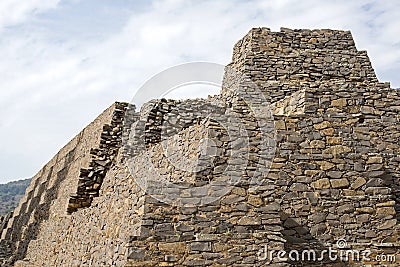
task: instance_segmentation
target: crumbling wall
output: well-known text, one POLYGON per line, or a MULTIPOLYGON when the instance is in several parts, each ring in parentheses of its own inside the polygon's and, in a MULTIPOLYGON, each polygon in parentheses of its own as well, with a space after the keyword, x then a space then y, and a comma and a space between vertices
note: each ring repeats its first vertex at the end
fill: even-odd
MULTIPOLYGON (((367 262, 333 261, 325 257, 322 261, 289 261, 273 257, 271 262, 259 258, 260 250, 302 250, 311 248, 319 252, 335 246, 338 239, 347 241, 346 249, 370 250, 375 254, 400 254, 399 246, 400 174, 400 93, 385 83, 379 83, 366 53, 355 48, 350 32, 327 30, 282 30, 276 34, 263 27, 252 30, 234 46, 232 63, 228 65, 220 95, 206 99, 180 101, 163 99, 150 101, 139 112, 123 103, 120 109, 114 105, 67 145, 33 180, 25 196, 9 221, 0 244, 0 256, 7 254, 7 246, 18 253, 13 260, 19 259, 17 266, 267 266, 357 266, 367 262), (170 186, 165 180, 186 189, 170 186), (213 198, 217 192, 222 192, 221 197, 213 198), (254 176, 262 183, 254 183, 254 176)), ((376 261, 368 264, 383 266, 385 262, 376 261)))
POLYGON ((256 137, 257 125, 246 103, 238 98, 229 103, 217 97, 206 100, 187 100, 183 101, 163 100, 149 102, 142 109, 138 121, 134 123, 131 132, 133 136, 126 150, 129 156, 132 176, 145 187, 147 194, 144 200, 144 207, 140 235, 134 236, 130 243, 127 266, 199 266, 212 265, 255 264, 257 260, 257 252, 265 245, 272 249, 283 249, 284 240, 281 233, 280 219, 278 213, 279 207, 272 197, 262 199, 274 190, 275 181, 265 180, 255 192, 250 189, 250 180, 259 161, 255 152, 249 150, 261 150, 260 140, 256 137), (239 129, 245 132, 251 147, 245 146, 240 142, 239 129), (174 182, 174 184, 184 186, 188 190, 181 190, 177 187, 169 187, 162 180, 174 182), (248 155, 247 162, 239 157, 243 152, 248 155), (220 197, 213 199, 217 190, 224 193, 220 197), (229 129, 232 125, 236 127, 235 131, 229 129), (169 200, 174 201, 174 205, 170 205, 169 200), (232 179, 232 183, 227 180, 232 179))
MULTIPOLYGON (((172 206, 161 202, 148 195, 144 195, 144 188, 139 188, 137 183, 143 177, 147 177, 147 182, 151 181, 150 176, 156 171, 164 174, 165 178, 177 183, 190 183, 197 187, 207 184, 203 176, 189 170, 187 173, 176 171, 172 168, 173 164, 182 164, 186 166, 191 162, 197 163, 205 160, 199 151, 210 148, 201 144, 205 139, 213 137, 215 141, 219 139, 231 142, 224 133, 224 129, 210 119, 204 119, 165 140, 170 148, 175 148, 181 155, 172 163, 173 156, 159 143, 149 146, 147 151, 143 151, 133 158, 135 170, 127 172, 122 165, 115 165, 112 171, 108 172, 104 181, 98 198, 94 198, 91 206, 86 209, 79 209, 70 215, 51 217, 43 223, 37 239, 30 242, 26 260, 17 263, 21 265, 84 266, 94 265, 107 266, 156 266, 163 263, 169 266, 175 266, 181 264, 197 265, 210 264, 232 264, 236 262, 256 262, 256 255, 261 246, 266 245, 274 249, 284 249, 278 212, 279 207, 272 198, 268 198, 268 205, 264 206, 264 200, 256 194, 272 190, 273 183, 261 185, 259 192, 249 192, 240 185, 235 186, 227 196, 213 203, 197 208, 197 204, 205 199, 201 197, 204 192, 194 186, 192 195, 182 196, 183 201, 181 206, 172 206), (150 167, 144 154, 149 156, 155 167, 150 167), (224 253, 229 249, 233 254, 224 253), (44 254, 39 251, 50 251, 44 254)), ((224 190, 227 184, 218 167, 225 161, 218 161, 212 170, 218 172, 211 176, 220 190, 224 190)), ((149 131, 158 135, 159 131, 149 131)), ((221 140, 218 148, 223 148, 221 140)))
POLYGON ((15 210, 6 227, 2 232, 0 243, 9 249, 12 253, 8 255, 1 264, 4 265, 8 262, 13 262, 25 257, 30 242, 37 238, 42 223, 52 217, 56 217, 65 216, 70 196, 76 192, 78 185, 78 178, 82 167, 89 167, 89 163, 91 159, 90 152, 93 147, 100 143, 102 132, 98 130, 111 121, 114 114, 115 105, 112 105, 65 146, 33 177, 32 181, 19 205, 15 210))
POLYGON ((209 180, 205 179, 208 172, 192 172, 185 173, 174 168, 168 160, 173 159, 173 155, 168 155, 168 151, 164 150, 161 143, 151 147, 148 152, 153 164, 149 165, 141 154, 135 158, 133 174, 142 177, 147 177, 146 183, 155 182, 162 188, 160 179, 170 180, 176 183, 185 184, 189 190, 180 190, 174 187, 167 188, 158 195, 154 194, 146 197, 140 235, 135 237, 130 244, 127 266, 232 266, 236 265, 249 266, 259 266, 264 263, 257 262, 257 254, 265 245, 269 249, 279 250, 284 248, 284 242, 279 214, 280 207, 271 194, 275 189, 275 180, 265 180, 255 189, 251 189, 246 167, 241 161, 229 162, 233 170, 223 173, 229 160, 220 160, 247 147, 234 146, 236 139, 228 134, 218 122, 206 120, 179 133, 179 137, 173 135, 168 141, 168 148, 174 148, 180 159, 178 163, 189 165, 185 160, 195 156, 197 162, 202 160, 201 154, 202 141, 209 138, 212 145, 206 148, 209 152, 214 149, 220 152, 209 167, 209 180), (160 200, 170 193, 178 205, 170 205, 160 200), (207 203, 207 199, 213 197, 215 190, 225 191, 223 196, 207 203), (157 173, 161 176, 153 180, 151 177, 153 173, 157 173), (232 183, 226 180, 233 177, 236 182, 232 183), (214 187, 207 187, 210 183, 214 187))
POLYGON ((98 147, 94 147, 90 149, 91 159, 89 164, 89 168, 81 168, 77 187, 76 194, 70 196, 68 204, 67 212, 70 213, 74 212, 80 208, 84 208, 90 206, 94 198, 99 196, 99 192, 104 178, 108 171, 115 162, 122 140, 123 121, 128 104, 127 103, 115 102, 111 121, 103 126, 98 147))

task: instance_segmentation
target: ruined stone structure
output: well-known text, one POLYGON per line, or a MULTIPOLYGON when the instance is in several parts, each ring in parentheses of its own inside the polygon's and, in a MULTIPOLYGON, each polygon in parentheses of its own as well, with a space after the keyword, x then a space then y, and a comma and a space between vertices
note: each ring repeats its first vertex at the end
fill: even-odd
POLYGON ((330 30, 292 30, 282 28, 280 32, 272 32, 266 28, 254 28, 234 46, 232 62, 227 67, 220 95, 203 99, 179 101, 165 99, 150 101, 138 111, 131 105, 116 102, 64 147, 34 178, 19 206, 0 223, 0 264, 20 266, 239 266, 361 266, 367 264, 378 266, 400 266, 399 230, 400 226, 400 91, 378 81, 365 51, 357 51, 350 32, 330 30), (259 258, 265 247, 268 251, 313 249, 317 254, 330 248, 373 252, 367 259, 354 260, 323 258, 317 261, 285 259, 274 254, 270 259, 259 258), (157 176, 190 189, 184 191, 168 188, 162 192, 157 176), (240 135, 224 126, 241 122, 248 143, 238 142, 240 135), (266 120, 262 123, 255 109, 265 103, 274 116, 263 114, 266 120), (178 205, 161 201, 157 193, 178 198, 178 205), (388 262, 376 255, 396 255, 398 260, 388 262), (190 166, 190 158, 196 158, 195 170, 181 166, 190 166), (220 189, 223 193, 216 199, 209 198, 220 189), (141 186, 141 181, 146 181, 151 194, 141 186), (235 72, 242 72, 244 79, 237 79, 235 72), (347 246, 341 245, 338 240, 347 241, 347 246), (227 182, 227 177, 233 178, 234 183, 227 182))

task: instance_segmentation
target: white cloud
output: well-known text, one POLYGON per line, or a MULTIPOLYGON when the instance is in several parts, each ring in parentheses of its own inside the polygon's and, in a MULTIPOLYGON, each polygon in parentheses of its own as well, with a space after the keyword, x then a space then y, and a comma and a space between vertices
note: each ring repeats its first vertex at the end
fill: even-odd
MULTIPOLYGON (((66 9, 66 2, 62 2, 57 6, 58 1, 29 1, 16 7, 11 4, 12 0, 0 2, 0 32, 0 114, 1 133, 0 154, 1 163, 0 179, 15 179, 33 175, 48 160, 74 135, 111 103, 117 100, 130 101, 136 89, 153 75, 172 65, 194 60, 209 61, 225 64, 229 63, 234 43, 253 27, 265 26, 278 31, 280 26, 292 28, 331 28, 352 30, 358 49, 367 49, 381 80, 391 80, 394 86, 400 86, 400 79, 397 74, 400 67, 399 1, 329 1, 303 0, 267 1, 263 0, 245 1, 222 0, 218 1, 153 1, 150 6, 125 8, 125 1, 91 1, 97 7, 107 9, 106 5, 115 5, 112 10, 115 17, 120 13, 127 18, 123 22, 107 29, 107 34, 101 38, 89 38, 97 35, 98 28, 93 28, 91 20, 102 21, 99 17, 93 18, 91 9, 78 11, 80 1, 66 9), (43 19, 40 14, 46 11, 50 13, 75 12, 80 15, 68 15, 74 23, 74 31, 66 30, 61 21, 43 19), (17 24, 17 28, 9 29, 3 27, 17 24)), ((81 1, 90 6, 87 1, 81 1)), ((103 19, 113 20, 109 17, 103 19)))
POLYGON ((11 26, 23 22, 31 16, 50 9, 55 8, 60 0, 25 0, 21 1, 9 0, 2 0, 0 3, 0 29, 6 26, 11 26))

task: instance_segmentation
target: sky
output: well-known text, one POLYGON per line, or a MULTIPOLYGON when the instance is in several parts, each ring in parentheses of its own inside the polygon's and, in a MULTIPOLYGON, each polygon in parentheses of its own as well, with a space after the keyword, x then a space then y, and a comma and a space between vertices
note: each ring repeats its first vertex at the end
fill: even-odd
POLYGON ((253 27, 268 27, 274 31, 279 31, 280 27, 318 29, 323 28, 351 30, 358 49, 367 51, 380 81, 389 81, 394 89, 400 86, 400 1, 396 0, 301 0, 271 0, 237 1, 233 0, 205 1, 158 0, 154 1, 104 0, 1 0, 0 5, 0 128, 0 183, 34 176, 52 156, 100 113, 115 101, 130 101, 138 88, 154 75, 174 65, 195 61, 204 61, 225 64, 230 62, 233 45, 253 27))

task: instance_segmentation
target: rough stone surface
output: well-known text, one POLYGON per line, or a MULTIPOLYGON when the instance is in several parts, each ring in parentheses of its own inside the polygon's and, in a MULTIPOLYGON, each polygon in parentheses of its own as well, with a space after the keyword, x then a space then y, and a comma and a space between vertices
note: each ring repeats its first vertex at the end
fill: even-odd
MULTIPOLYGON (((267 266, 266 262, 258 258, 258 252, 266 247, 270 250, 312 249, 322 251, 343 238, 357 250, 370 250, 375 254, 400 254, 399 244, 400 194, 400 93, 377 79, 366 52, 357 50, 350 32, 329 30, 293 30, 282 28, 280 32, 272 32, 266 28, 254 28, 234 46, 232 62, 227 66, 242 72, 259 87, 274 114, 276 148, 267 173, 259 186, 252 189, 249 177, 256 174, 258 159, 263 157, 256 120, 238 92, 244 88, 245 97, 257 98, 254 87, 239 83, 228 69, 225 75, 220 95, 198 100, 155 100, 145 104, 139 112, 127 104, 117 103, 110 107, 59 152, 34 178, 20 204, 11 215, 0 220, 0 266, 33 266, 267 266), (170 182, 192 186, 205 184, 211 181, 226 187, 224 172, 228 165, 235 166, 228 174, 242 179, 221 198, 205 205, 207 190, 192 190, 180 196, 181 206, 168 205, 147 194, 136 182, 139 177, 151 177, 155 171, 170 182), (249 144, 245 145, 229 135, 216 121, 198 114, 198 110, 205 110, 210 114, 234 114, 240 118, 248 135, 249 144), (133 139, 131 146, 120 148, 131 134, 145 138, 145 153, 139 149, 139 140, 133 139), (230 161, 230 156, 248 151, 248 162, 244 168, 240 157, 230 161), (124 155, 128 155, 135 169, 128 171, 124 155), (206 109, 211 101, 219 108, 218 112, 206 109), (136 125, 143 125, 144 132, 135 132, 136 125), (194 173, 186 169, 208 166, 194 173), (152 161, 152 169, 147 165, 145 154, 152 161), (199 119, 186 119, 192 114, 199 119)), ((274 258, 268 266, 362 266, 366 264, 385 266, 385 262, 332 262, 327 259, 322 263, 301 263, 274 258)), ((171 195, 180 193, 171 189, 171 195)))

